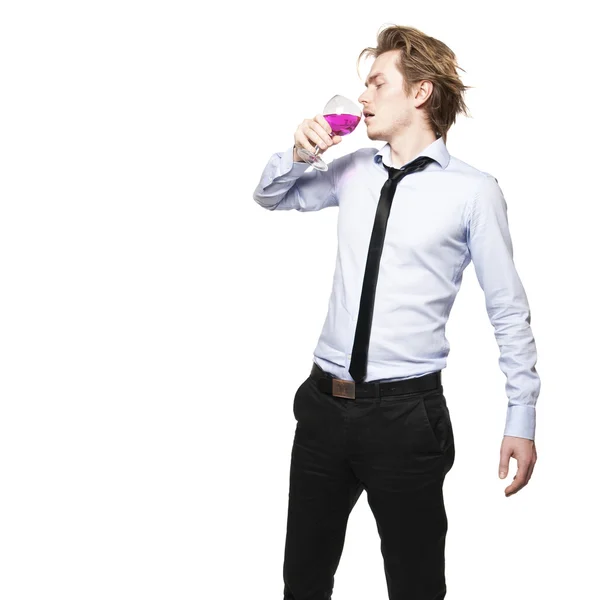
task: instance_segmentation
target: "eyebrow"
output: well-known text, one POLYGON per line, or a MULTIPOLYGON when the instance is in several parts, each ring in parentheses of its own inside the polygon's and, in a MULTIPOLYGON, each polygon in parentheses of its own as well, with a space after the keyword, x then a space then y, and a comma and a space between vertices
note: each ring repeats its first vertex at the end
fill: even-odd
POLYGON ((365 82, 365 87, 368 87, 368 83, 373 80, 377 78, 379 76, 384 74, 380 72, 378 72, 368 77, 366 84, 365 82))

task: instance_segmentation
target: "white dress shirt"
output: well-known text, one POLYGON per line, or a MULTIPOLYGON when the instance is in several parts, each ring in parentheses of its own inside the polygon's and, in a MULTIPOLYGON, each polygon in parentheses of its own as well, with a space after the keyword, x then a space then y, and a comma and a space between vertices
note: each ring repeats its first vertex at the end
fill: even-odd
MULTIPOLYGON (((537 359, 536 347, 530 324, 530 311, 526 294, 515 267, 505 199, 496 178, 450 155, 441 136, 419 153, 435 159, 423 171, 409 175, 398 183, 388 220, 377 283, 365 381, 405 379, 445 369, 449 347, 444 328, 461 283, 464 269, 473 262, 478 281, 484 292, 487 312, 500 350, 499 366, 505 375, 508 404, 504 435, 534 439, 536 418, 535 408, 540 389, 540 380, 535 367, 537 359)), ((254 191, 254 201, 268 210, 316 211, 328 207, 338 206, 338 251, 333 283, 326 320, 314 352, 314 362, 337 378, 352 380, 349 370, 368 250, 381 189, 389 175, 384 165, 402 167, 391 163, 390 146, 386 143, 380 151, 375 148, 363 148, 331 161, 328 171, 308 170, 310 164, 293 161, 293 147, 271 156, 254 191)))

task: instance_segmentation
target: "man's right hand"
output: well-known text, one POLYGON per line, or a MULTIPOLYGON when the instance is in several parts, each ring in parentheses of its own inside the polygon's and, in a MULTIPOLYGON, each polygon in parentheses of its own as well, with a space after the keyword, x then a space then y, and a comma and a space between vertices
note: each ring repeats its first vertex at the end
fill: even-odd
POLYGON ((312 119, 305 119, 298 127, 294 135, 294 149, 293 153, 295 162, 303 162, 297 153, 297 148, 304 148, 313 153, 317 144, 320 148, 319 155, 323 154, 330 146, 338 144, 342 141, 342 136, 338 135, 331 137, 332 128, 320 113, 312 119))

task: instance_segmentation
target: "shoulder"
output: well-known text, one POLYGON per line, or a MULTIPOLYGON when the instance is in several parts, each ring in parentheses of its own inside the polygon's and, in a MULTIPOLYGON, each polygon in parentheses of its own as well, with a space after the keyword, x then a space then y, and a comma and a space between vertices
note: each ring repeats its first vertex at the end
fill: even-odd
POLYGON ((450 155, 450 161, 446 168, 447 172, 456 174, 464 179, 465 181, 478 186, 490 178, 493 180, 497 181, 493 175, 473 165, 454 156, 450 155))
POLYGON ((451 155, 449 162, 444 172, 448 176, 448 183, 455 184, 455 189, 459 188, 461 196, 464 198, 469 211, 471 209, 474 202, 481 201, 479 198, 493 197, 501 196, 502 194, 497 178, 492 174, 456 157, 451 155))

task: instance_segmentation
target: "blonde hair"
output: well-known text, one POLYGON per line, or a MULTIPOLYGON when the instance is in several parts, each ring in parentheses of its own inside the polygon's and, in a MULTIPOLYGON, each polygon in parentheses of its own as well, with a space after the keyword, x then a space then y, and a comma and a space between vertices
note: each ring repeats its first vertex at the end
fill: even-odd
POLYGON ((430 80, 433 84, 432 93, 423 106, 426 122, 438 138, 443 137, 445 144, 448 130, 455 123, 457 115, 461 113, 470 117, 464 98, 464 92, 472 87, 463 84, 456 70, 466 71, 457 65, 455 53, 442 42, 412 27, 392 25, 378 32, 376 48, 368 47, 362 50, 358 57, 357 68, 363 55, 377 57, 387 51, 400 50, 396 65, 404 80, 403 88, 406 95, 410 94, 416 84, 423 80, 430 80))

